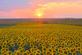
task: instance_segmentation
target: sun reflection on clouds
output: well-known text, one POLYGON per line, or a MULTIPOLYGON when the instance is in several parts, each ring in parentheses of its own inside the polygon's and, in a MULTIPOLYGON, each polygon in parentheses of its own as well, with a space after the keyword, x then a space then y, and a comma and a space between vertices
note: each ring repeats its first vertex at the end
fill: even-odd
POLYGON ((80 12, 79 11, 75 11, 77 8, 77 10, 81 10, 79 9, 81 6, 82 5, 78 2, 73 2, 75 3, 71 2, 48 2, 50 3, 38 4, 38 7, 36 8, 34 13, 36 17, 44 17, 48 14, 49 16, 52 12, 52 16, 54 14, 61 13, 59 14, 64 13, 73 13, 71 12, 76 13, 80 12), (75 10, 73 10, 74 8, 75 10), (76 9, 75 9, 75 8, 76 8, 76 9))
POLYGON ((71 15, 78 14, 82 14, 82 6, 81 2, 47 2, 45 3, 41 3, 35 4, 28 8, 26 7, 27 8, 18 9, 14 9, 7 12, 0 12, 1 15, 0 16, 11 17, 21 17, 34 18, 46 18, 50 17, 54 16, 52 17, 59 16, 67 14, 65 15, 69 14, 73 14, 71 15))

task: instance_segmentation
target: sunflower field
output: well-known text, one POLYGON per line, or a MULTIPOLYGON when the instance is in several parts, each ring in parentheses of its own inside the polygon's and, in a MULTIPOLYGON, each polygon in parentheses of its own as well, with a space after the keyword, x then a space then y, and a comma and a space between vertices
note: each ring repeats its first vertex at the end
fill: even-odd
POLYGON ((9 27, 1 28, 0 29, 0 55, 82 55, 82 27, 80 26, 65 25, 59 24, 42 24, 41 26, 35 25, 18 25, 9 27))

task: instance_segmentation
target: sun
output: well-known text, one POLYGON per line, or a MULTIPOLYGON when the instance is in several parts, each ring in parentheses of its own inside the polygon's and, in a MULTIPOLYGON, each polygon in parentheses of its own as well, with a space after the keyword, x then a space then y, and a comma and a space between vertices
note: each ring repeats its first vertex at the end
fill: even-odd
POLYGON ((35 12, 35 16, 38 18, 42 18, 44 14, 42 10, 38 10, 35 12))
POLYGON ((44 9, 40 8, 37 8, 34 13, 37 18, 43 18, 44 16, 44 9))
POLYGON ((35 15, 39 18, 42 18, 43 14, 42 13, 38 13, 35 15))

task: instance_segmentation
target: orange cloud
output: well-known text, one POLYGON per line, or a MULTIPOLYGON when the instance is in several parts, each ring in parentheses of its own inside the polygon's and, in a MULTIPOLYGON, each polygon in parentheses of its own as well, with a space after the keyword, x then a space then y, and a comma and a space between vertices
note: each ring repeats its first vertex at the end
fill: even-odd
POLYGON ((18 9, 14 9, 10 11, 5 12, 1 11, 3 12, 0 12, 0 17, 5 17, 18 18, 37 18, 39 14, 39 16, 42 16, 42 18, 47 18, 59 16, 65 15, 63 16, 71 14, 69 15, 77 15, 75 14, 81 15, 82 13, 82 4, 78 2, 73 2, 75 3, 69 2, 48 2, 50 3, 41 4, 37 4, 34 8, 33 6, 29 8, 18 9))
POLYGON ((17 9, 5 12, 0 12, 0 18, 1 16, 3 17, 7 17, 14 18, 12 17, 17 18, 32 18, 33 16, 33 10, 31 9, 26 8, 24 9, 17 9))
POLYGON ((50 17, 54 16, 54 17, 59 15, 60 17, 60 15, 71 14, 82 14, 82 9, 81 5, 82 7, 82 4, 78 3, 80 2, 71 3, 73 2, 50 2, 52 3, 40 4, 39 3, 39 8, 38 6, 35 13, 39 12, 44 14, 44 17, 50 17))
POLYGON ((27 9, 19 9, 11 11, 10 14, 12 17, 19 17, 17 18, 22 17, 31 17, 32 15, 32 11, 26 8, 27 9))

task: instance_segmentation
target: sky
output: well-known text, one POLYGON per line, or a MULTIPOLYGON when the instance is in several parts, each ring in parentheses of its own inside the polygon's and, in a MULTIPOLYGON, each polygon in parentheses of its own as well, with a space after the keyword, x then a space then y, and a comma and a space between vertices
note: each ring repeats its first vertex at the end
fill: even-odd
POLYGON ((82 18, 82 0, 0 0, 0 18, 82 18))

